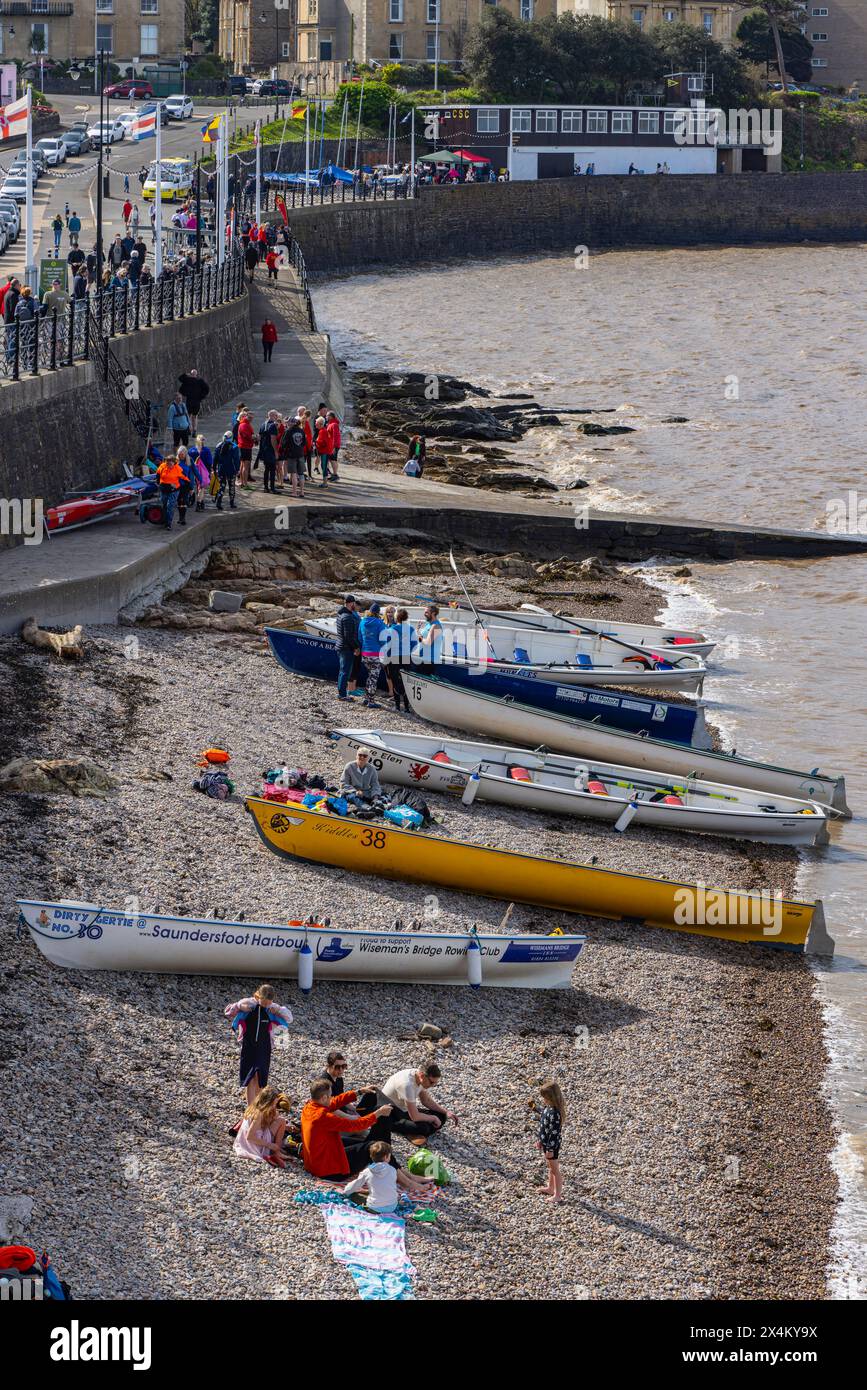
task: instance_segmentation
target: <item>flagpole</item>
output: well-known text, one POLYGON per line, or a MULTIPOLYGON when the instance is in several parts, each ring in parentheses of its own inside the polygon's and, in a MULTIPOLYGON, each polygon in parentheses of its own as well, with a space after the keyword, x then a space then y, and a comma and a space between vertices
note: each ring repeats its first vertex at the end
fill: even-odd
POLYGON ((256 127, 255 140, 256 144, 255 157, 255 221, 257 226, 259 225, 261 212, 260 192, 261 178, 261 121, 256 121, 256 127))
POLYGON ((415 198, 415 181, 416 177, 415 164, 415 107, 412 107, 410 118, 411 126, 411 142, 410 183, 411 196, 415 198))
POLYGON ((38 288, 37 273, 34 260, 33 193, 32 115, 32 85, 28 82, 27 87, 26 159, 26 227, 25 276, 26 282, 35 294, 38 288))
POLYGON ((305 201, 309 195, 310 169, 310 123, 309 116, 310 110, 309 99, 305 109, 305 201))
POLYGON ((155 115, 156 157, 155 189, 154 252, 155 276, 158 280, 162 272, 162 198, 161 175, 161 103, 157 100, 155 115))
POLYGON ((218 269, 223 265, 224 232, 223 195, 223 166, 222 159, 223 125, 221 116, 218 121, 216 144, 215 169, 216 183, 215 210, 215 233, 217 260, 218 269))
POLYGON ((225 111, 223 118, 223 132, 222 147, 223 169, 223 214, 221 236, 221 241, 223 257, 225 263, 227 250, 226 243, 226 226, 229 215, 228 181, 229 177, 229 149, 230 145, 229 122, 229 112, 225 111))

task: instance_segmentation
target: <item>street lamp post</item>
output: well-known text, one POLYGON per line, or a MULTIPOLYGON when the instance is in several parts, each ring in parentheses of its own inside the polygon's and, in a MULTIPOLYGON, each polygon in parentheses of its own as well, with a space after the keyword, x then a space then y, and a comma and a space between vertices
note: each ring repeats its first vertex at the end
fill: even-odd
POLYGON ((800 116, 800 168, 803 172, 805 160, 805 102, 799 102, 800 116))
POLYGON ((98 150, 97 191, 96 240, 95 252, 97 264, 96 275, 97 287, 101 284, 103 253, 103 160, 104 138, 103 113, 104 55, 100 52, 95 52, 94 63, 94 84, 99 83, 99 124, 100 136, 98 150))

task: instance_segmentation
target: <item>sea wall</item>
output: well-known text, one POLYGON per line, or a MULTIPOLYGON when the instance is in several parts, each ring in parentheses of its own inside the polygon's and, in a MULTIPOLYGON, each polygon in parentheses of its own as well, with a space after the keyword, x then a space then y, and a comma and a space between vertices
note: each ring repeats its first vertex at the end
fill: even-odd
MULTIPOLYGON (((133 460, 144 447, 125 417, 122 397, 103 381, 97 364, 92 361, 0 385, 0 498, 41 498, 47 508, 71 491, 100 485, 121 477, 120 461, 133 460)), ((195 367, 212 388, 206 404, 216 408, 248 387, 254 379, 247 294, 236 300, 206 312, 111 340, 111 349, 128 373, 137 378, 140 397, 159 404, 161 420, 176 389, 179 373, 195 367)), ((0 544, 14 543, 14 538, 0 536, 0 544)))
POLYGON ((563 249, 760 243, 841 242, 862 240, 867 234, 867 172, 716 176, 602 176, 451 188, 423 187, 417 201, 371 201, 292 210, 291 222, 310 273, 332 273, 352 267, 414 263, 508 253, 519 254, 563 249))

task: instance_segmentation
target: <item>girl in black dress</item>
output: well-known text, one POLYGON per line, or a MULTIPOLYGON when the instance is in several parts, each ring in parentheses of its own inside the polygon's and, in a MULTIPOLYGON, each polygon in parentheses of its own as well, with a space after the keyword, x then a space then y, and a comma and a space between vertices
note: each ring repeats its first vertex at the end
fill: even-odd
POLYGON ((240 1031, 243 1039, 241 1050, 239 1084, 247 1089, 247 1101, 250 1106, 262 1088, 267 1084, 271 1059, 271 1032, 273 1028, 288 1028, 292 1021, 292 1013, 288 1007, 276 1004, 274 987, 263 983, 252 996, 225 1007, 225 1015, 232 1020, 232 1028, 240 1031))
POLYGON ((562 1194, 562 1179, 559 1162, 562 1128, 565 1118, 565 1104, 560 1087, 556 1082, 551 1081, 545 1083, 540 1089, 540 1096, 544 1104, 540 1118, 536 1147, 545 1155, 548 1171, 548 1187, 538 1189, 555 1204, 560 1201, 562 1194))

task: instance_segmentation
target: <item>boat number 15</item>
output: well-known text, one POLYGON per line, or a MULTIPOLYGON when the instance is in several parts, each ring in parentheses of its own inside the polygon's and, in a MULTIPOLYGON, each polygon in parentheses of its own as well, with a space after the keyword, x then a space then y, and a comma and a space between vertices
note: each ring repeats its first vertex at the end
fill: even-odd
POLYGON ((368 827, 363 829, 361 837, 361 844, 365 847, 371 847, 377 849, 383 849, 385 846, 385 835, 383 831, 376 831, 368 827))

